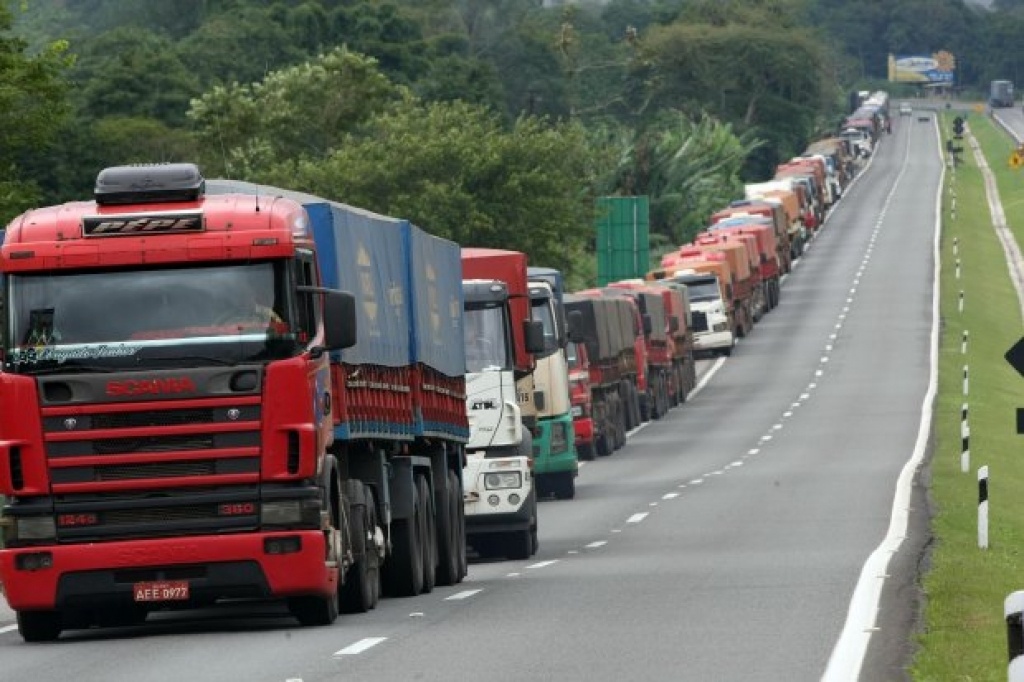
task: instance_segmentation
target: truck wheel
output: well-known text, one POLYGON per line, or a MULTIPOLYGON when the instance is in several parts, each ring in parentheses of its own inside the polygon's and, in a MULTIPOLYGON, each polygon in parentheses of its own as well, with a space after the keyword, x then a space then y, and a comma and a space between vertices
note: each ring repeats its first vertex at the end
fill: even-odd
POLYGON ((437 504, 437 520, 440 560, 438 566, 437 585, 448 586, 456 584, 462 580, 462 557, 465 553, 465 529, 460 523, 459 508, 464 504, 458 488, 457 478, 453 471, 447 471, 447 494, 437 504))
POLYGON ((350 509, 351 539, 356 560, 347 570, 344 583, 341 588, 340 608, 343 613, 364 613, 374 608, 379 591, 379 562, 373 538, 376 532, 376 517, 372 496, 368 488, 359 481, 346 481, 346 495, 350 509))
POLYGON ((588 461, 594 460, 595 456, 594 445, 591 443, 585 443, 583 444, 576 444, 576 448, 578 459, 588 461))
POLYGON ((323 626, 332 624, 337 618, 340 610, 339 605, 338 590, 335 590, 331 597, 327 598, 316 596, 310 596, 290 597, 287 602, 290 613, 304 626, 323 626))
POLYGON ((385 562, 384 572, 386 591, 390 596, 416 596, 422 591, 424 573, 422 543, 420 536, 421 525, 419 518, 421 507, 416 486, 414 486, 413 517, 392 521, 390 529, 391 554, 389 561, 385 562))
POLYGON ((638 427, 644 421, 641 416, 640 407, 639 392, 636 386, 630 383, 627 397, 626 408, 631 416, 632 428, 638 427))
POLYGON ((507 558, 514 560, 522 560, 527 559, 534 554, 533 541, 533 537, 531 529, 525 529, 509 533, 507 545, 507 558))
POLYGON ((429 482, 426 476, 417 476, 417 486, 422 509, 420 515, 423 558, 423 593, 431 593, 436 583, 436 579, 438 556, 437 531, 434 501, 429 482))
POLYGON ((555 476, 553 483, 553 489, 556 499, 565 500, 575 498, 575 472, 562 472, 555 476))
POLYGON ((38 642, 53 641, 58 638, 63 628, 62 618, 60 612, 55 611, 18 611, 16 616, 18 629, 25 642, 38 642))
POLYGON ((595 439, 594 448, 597 456, 604 457, 611 454, 611 450, 609 446, 609 439, 606 433, 603 431, 595 435, 595 439))

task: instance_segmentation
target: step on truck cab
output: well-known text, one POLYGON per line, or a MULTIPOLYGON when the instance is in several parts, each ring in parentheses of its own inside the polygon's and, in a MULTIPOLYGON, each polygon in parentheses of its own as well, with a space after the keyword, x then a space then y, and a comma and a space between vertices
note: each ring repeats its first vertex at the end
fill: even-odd
POLYGON ((286 599, 292 615, 304 625, 329 625, 340 612, 373 609, 381 592, 413 594, 463 579, 465 568, 460 484, 466 424, 462 346, 449 341, 462 330, 458 247, 404 222, 313 197, 287 198, 282 191, 229 182, 215 194, 192 163, 106 168, 97 178, 94 199, 28 211, 10 223, 0 265, 6 290, 4 370, 0 378, 0 493, 4 495, 0 578, 25 640, 51 640, 68 628, 139 623, 153 610, 202 607, 237 598, 286 599))
POLYGON ((544 349, 536 355, 536 366, 534 372, 534 400, 538 413, 537 436, 534 441, 535 451, 534 472, 540 496, 553 495, 558 499, 572 499, 575 495, 575 480, 578 474, 579 464, 575 446, 568 377, 568 362, 566 354, 569 332, 564 306, 564 285, 561 272, 551 268, 529 267, 528 271, 532 318, 542 323, 544 334, 544 349))
POLYGON ((532 319, 526 271, 526 254, 496 249, 464 248, 462 252, 467 383, 466 405, 469 413, 470 429, 465 476, 465 505, 467 540, 480 556, 525 559, 537 552, 537 492, 534 477, 535 445, 531 426, 536 429, 536 418, 524 420, 524 406, 534 406, 533 396, 523 397, 523 379, 529 379, 532 392, 532 376, 535 366, 534 354, 544 351, 543 324, 532 319))

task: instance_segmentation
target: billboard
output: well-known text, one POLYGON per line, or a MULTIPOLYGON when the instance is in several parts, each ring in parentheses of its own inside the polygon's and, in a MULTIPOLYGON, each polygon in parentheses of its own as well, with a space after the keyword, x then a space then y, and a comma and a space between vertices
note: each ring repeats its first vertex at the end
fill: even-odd
POLYGON ((889 82, 936 84, 953 84, 955 80, 955 56, 946 51, 939 51, 930 56, 922 55, 889 55, 888 62, 888 78, 889 82))

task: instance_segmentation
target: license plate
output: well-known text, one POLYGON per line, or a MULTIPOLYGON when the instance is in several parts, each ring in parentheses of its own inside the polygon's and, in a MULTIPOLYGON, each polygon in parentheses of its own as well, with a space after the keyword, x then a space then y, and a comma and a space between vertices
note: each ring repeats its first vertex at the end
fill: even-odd
POLYGON ((139 602, 151 602, 180 601, 189 599, 189 585, 187 581, 153 581, 135 583, 133 587, 134 601, 139 602))

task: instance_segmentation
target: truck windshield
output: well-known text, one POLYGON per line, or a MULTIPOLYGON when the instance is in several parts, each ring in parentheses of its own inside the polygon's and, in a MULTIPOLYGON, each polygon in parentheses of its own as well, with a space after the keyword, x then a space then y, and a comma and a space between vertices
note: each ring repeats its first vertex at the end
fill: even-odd
POLYGON ((685 282, 691 302, 704 302, 717 300, 720 296, 718 285, 716 280, 701 280, 703 281, 685 282))
POLYGON ((538 359, 545 357, 557 351, 559 347, 552 306, 552 302, 549 297, 531 299, 532 311, 532 319, 536 321, 541 321, 543 326, 544 344, 544 351, 537 355, 538 359))
POLYGON ((467 372, 472 373, 507 370, 512 369, 506 331, 506 318, 502 305, 483 307, 467 307, 464 316, 464 332, 467 372))
POLYGON ((179 267, 145 270, 13 275, 8 280, 9 305, 5 365, 6 370, 28 374, 90 368, 95 371, 168 366, 222 364, 268 360, 291 355, 297 350, 297 337, 292 328, 285 263, 266 262, 202 267, 179 267))

